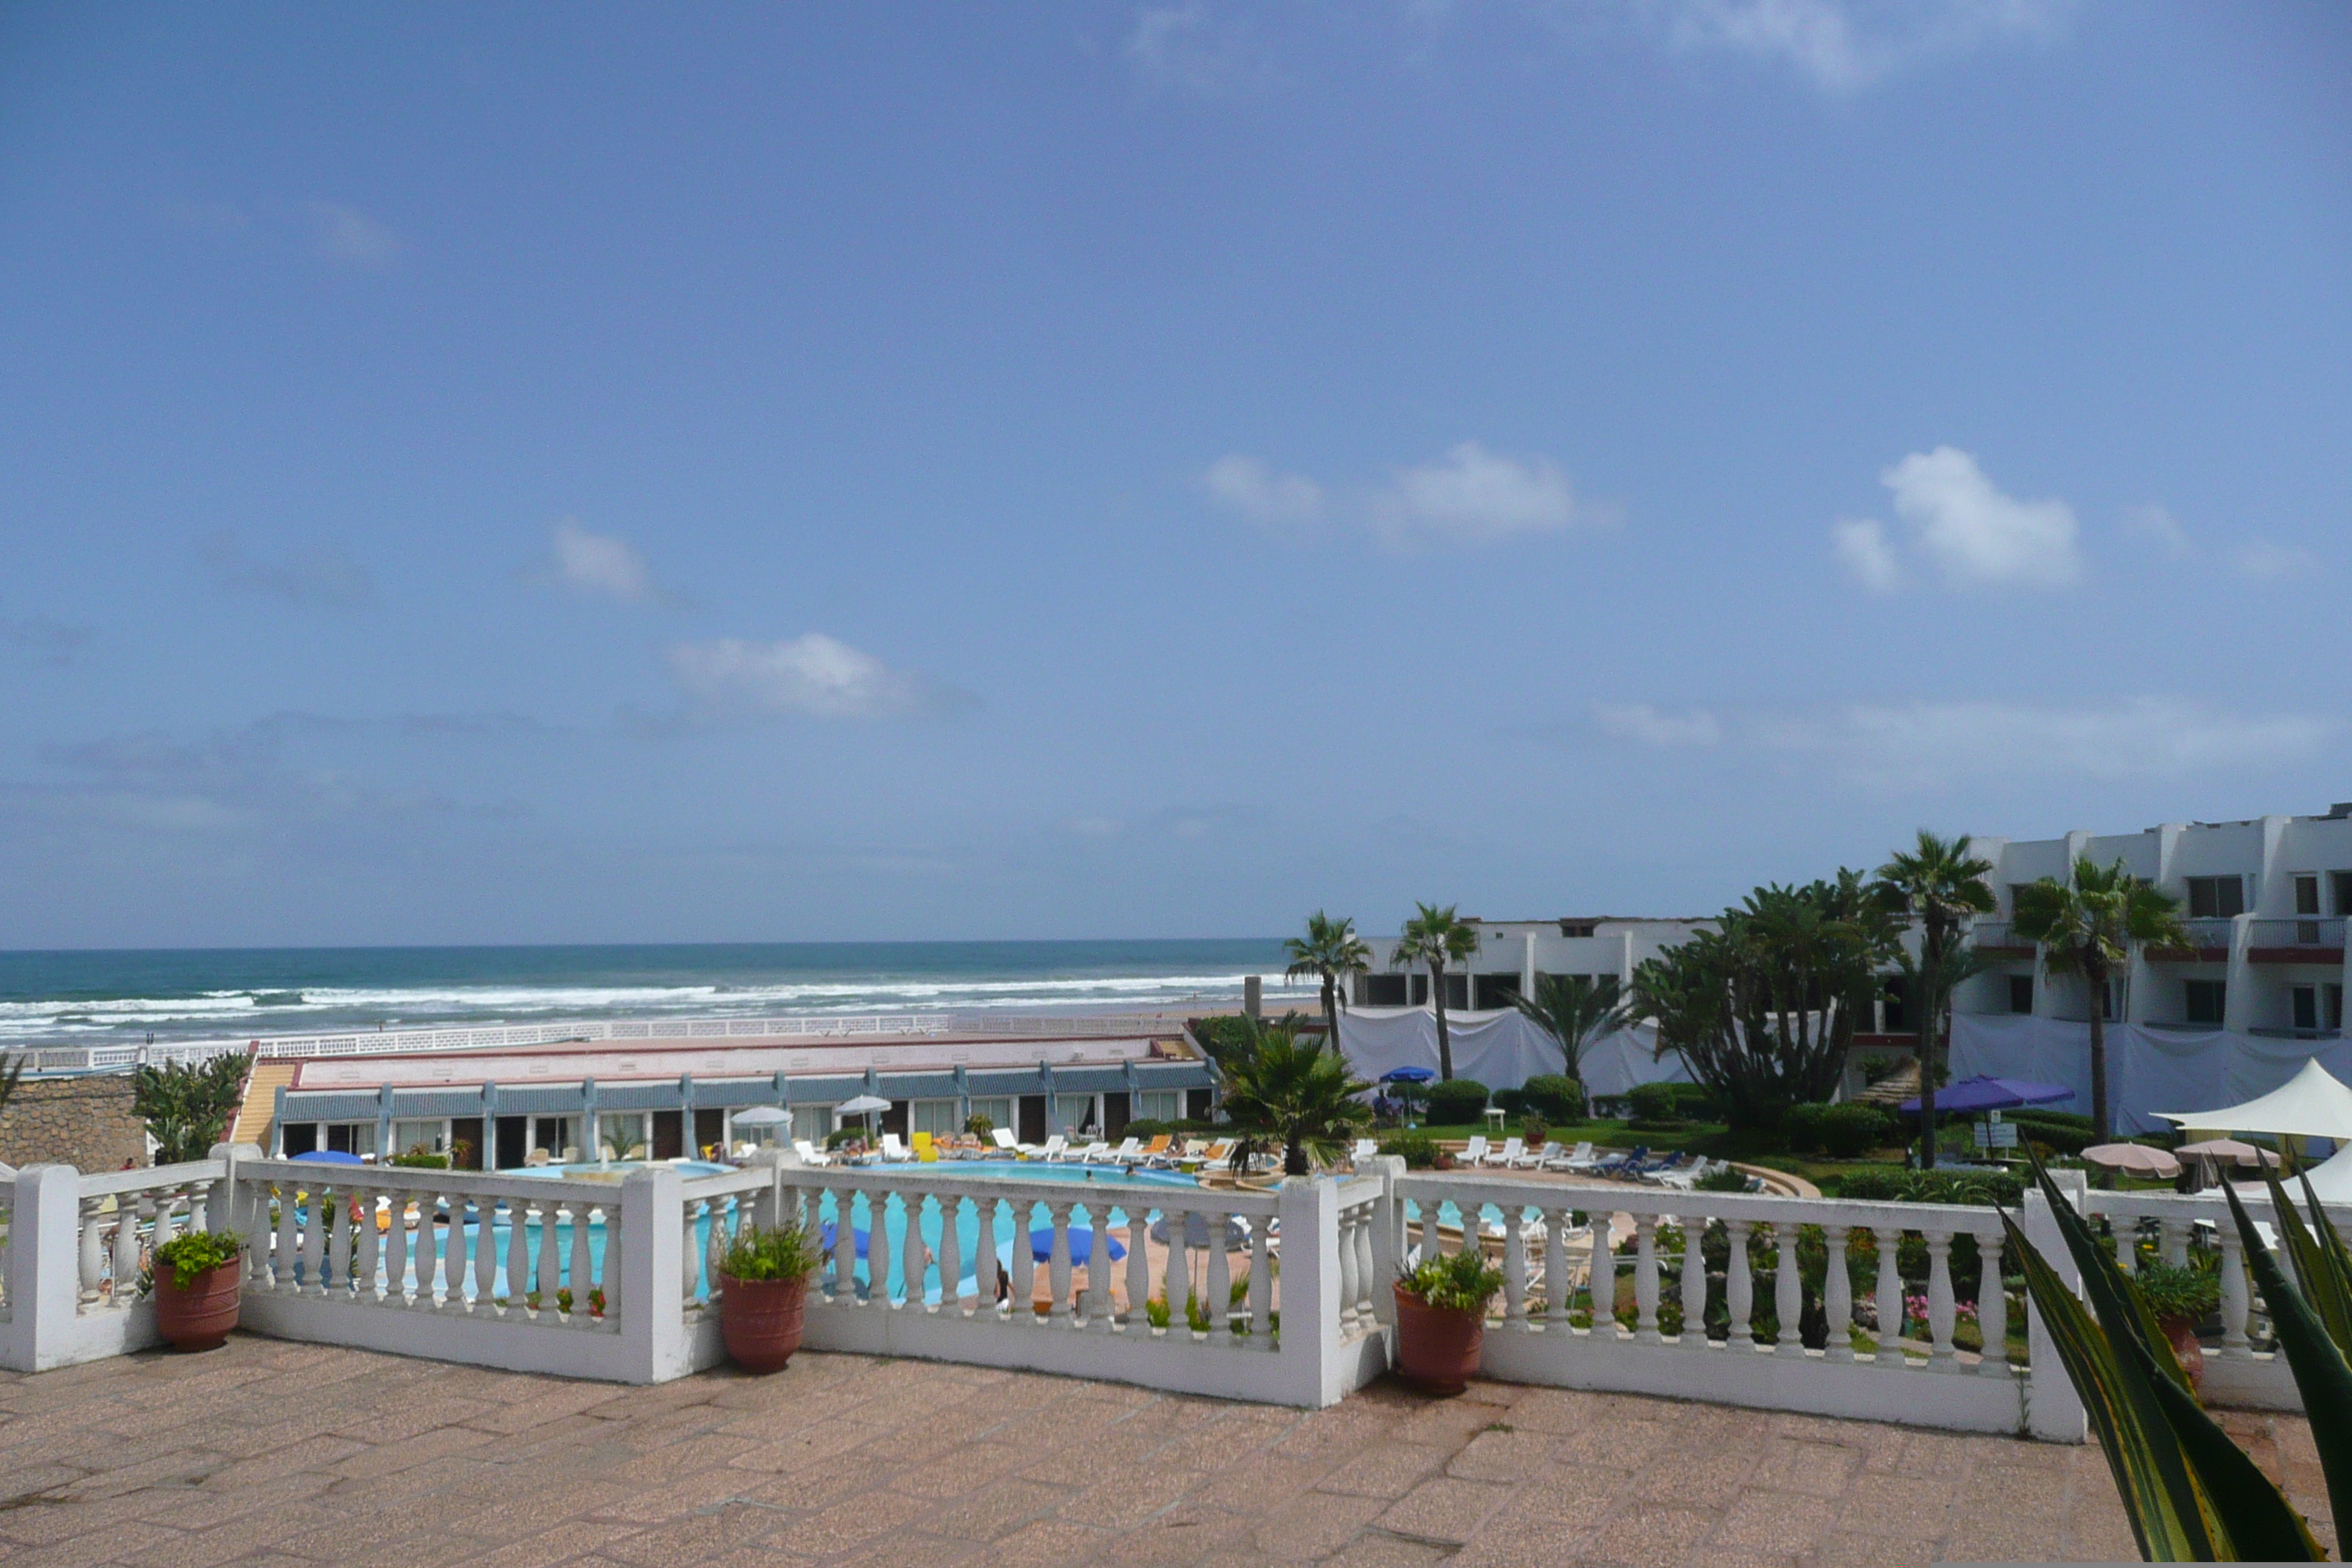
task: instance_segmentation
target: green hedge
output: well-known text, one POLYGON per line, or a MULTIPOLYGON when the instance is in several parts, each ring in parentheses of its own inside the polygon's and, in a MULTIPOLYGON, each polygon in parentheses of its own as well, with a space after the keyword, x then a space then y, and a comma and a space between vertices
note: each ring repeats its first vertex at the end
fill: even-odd
POLYGON ((1672 1125, 1683 1120, 1682 1110, 1676 1091, 1678 1086, 1663 1082, 1636 1085, 1626 1095, 1632 1112, 1631 1120, 1638 1123, 1672 1125))
POLYGON ((1437 1139, 1428 1134, 1412 1131, 1391 1136, 1378 1145, 1381 1154, 1402 1157, 1409 1169, 1430 1169, 1435 1166, 1440 1151, 1437 1139))
POLYGON ((1433 1125, 1457 1125, 1474 1123, 1481 1120, 1489 1100, 1487 1086, 1475 1080, 1456 1079, 1432 1082, 1425 1086, 1426 1120, 1433 1125))
POLYGON ((1780 1127, 1792 1153, 1825 1152, 1832 1158, 1850 1159, 1902 1140, 1901 1129, 1894 1117, 1875 1107, 1861 1103, 1813 1104, 1792 1105, 1783 1114, 1780 1127))
POLYGON ((2014 1208, 2023 1201, 2023 1180, 2002 1172, 1910 1171, 1892 1166, 1865 1167, 1844 1173, 1838 1180, 1838 1196, 1857 1201, 1890 1201, 1979 1205, 1993 1204, 2014 1208))

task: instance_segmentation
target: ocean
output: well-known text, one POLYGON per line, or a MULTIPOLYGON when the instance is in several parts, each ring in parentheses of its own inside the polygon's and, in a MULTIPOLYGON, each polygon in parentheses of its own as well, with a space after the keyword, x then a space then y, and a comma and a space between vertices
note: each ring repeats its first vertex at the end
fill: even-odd
POLYGON ((1314 1007, 1313 987, 1284 988, 1282 942, 1273 938, 1204 940, 0 952, 0 1048, 428 1026, 625 1017, 888 1014, 938 1011, 1029 1014, 1172 1009, 1228 1005, 1239 1000, 1246 974, 1265 975, 1268 1003, 1314 1007))

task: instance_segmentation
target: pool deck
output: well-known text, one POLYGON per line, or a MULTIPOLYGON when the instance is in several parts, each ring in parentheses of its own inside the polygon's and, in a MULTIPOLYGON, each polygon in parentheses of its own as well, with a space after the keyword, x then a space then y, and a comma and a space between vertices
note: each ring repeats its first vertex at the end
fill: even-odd
MULTIPOLYGON (((1650 1400, 1480 1384, 1457 1400, 1429 1400, 1384 1383, 1314 1414, 1171 1396, 1115 1385, 949 1365, 809 1353, 766 1380, 719 1371, 647 1389, 530 1376, 242 1336, 207 1355, 140 1354, 38 1375, 0 1374, 0 1563, 71 1568, 86 1564, 416 1565, 786 1568, 795 1564, 1112 1563, 1558 1564, 1879 1564, 1992 1559, 2113 1560, 2137 1557, 2099 1451, 1650 1400)), ((2333 1540, 2308 1426, 2298 1417, 2223 1417, 2333 1540)))

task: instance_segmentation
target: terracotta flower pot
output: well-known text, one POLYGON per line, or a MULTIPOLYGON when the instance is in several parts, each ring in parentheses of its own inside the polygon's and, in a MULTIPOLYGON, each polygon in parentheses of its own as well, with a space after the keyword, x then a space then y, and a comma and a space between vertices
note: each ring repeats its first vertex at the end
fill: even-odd
POLYGON ((2195 1332, 2195 1320, 2186 1316, 2171 1316, 2159 1319, 2159 1325, 2178 1361, 2193 1387, 2200 1387, 2205 1366, 2204 1353, 2195 1332))
POLYGON ((722 1274, 720 1312, 723 1342, 730 1356, 747 1371, 761 1374, 783 1369, 803 1341, 807 1279, 742 1280, 722 1274))
POLYGON ((1397 1316, 1397 1370, 1403 1378, 1426 1392, 1445 1396, 1460 1394, 1480 1367, 1485 1323, 1484 1310, 1435 1309, 1400 1285, 1393 1287, 1397 1316))
POLYGON ((154 1277, 153 1300, 159 1333, 178 1352, 197 1352, 219 1348, 237 1323, 244 1259, 241 1256, 194 1275, 184 1289, 175 1283, 175 1270, 168 1264, 158 1266, 154 1277))

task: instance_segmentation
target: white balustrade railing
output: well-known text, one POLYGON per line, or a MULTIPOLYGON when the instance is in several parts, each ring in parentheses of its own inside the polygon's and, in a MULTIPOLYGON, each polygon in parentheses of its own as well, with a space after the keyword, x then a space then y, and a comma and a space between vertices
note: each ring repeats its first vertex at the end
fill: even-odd
POLYGON ((5 1226, 5 1232, 0 1232, 0 1325, 12 1321, 17 1293, 16 1268, 16 1183, 14 1173, 0 1175, 0 1226, 5 1226))
POLYGON ((226 1168, 219 1160, 82 1175, 79 1181, 78 1311, 126 1310, 152 1292, 152 1251, 184 1231, 211 1229, 208 1211, 226 1168))
POLYGON ((1433 1173, 1398 1180, 1400 1254, 1409 1258, 1475 1242, 1495 1256, 1505 1276, 1485 1354, 1489 1374, 1514 1380, 1980 1430, 2018 1431, 2024 1419, 2024 1384, 2008 1351, 2009 1306, 2001 1286, 2004 1236, 1996 1209, 1675 1191, 1618 1184, 1570 1185, 1433 1173), (1908 1296, 1900 1259, 1914 1240, 1925 1257, 1924 1302, 1908 1296), (1957 1339, 1960 1301, 1973 1297, 1981 1351, 1964 1355, 1957 1339), (1979 1261, 1972 1279, 1954 1280, 1953 1243, 1969 1237, 1979 1261), (1804 1253, 1820 1246, 1822 1285, 1815 1301, 1805 1285, 1804 1253), (1851 1273, 1864 1253, 1869 1286, 1857 1301, 1851 1273), (1709 1243, 1719 1240, 1725 1259, 1719 1278, 1705 1263, 1709 1243), (1803 1342, 1812 1311, 1815 1345, 1803 1342))

